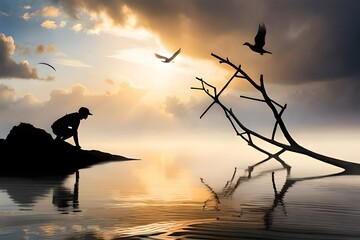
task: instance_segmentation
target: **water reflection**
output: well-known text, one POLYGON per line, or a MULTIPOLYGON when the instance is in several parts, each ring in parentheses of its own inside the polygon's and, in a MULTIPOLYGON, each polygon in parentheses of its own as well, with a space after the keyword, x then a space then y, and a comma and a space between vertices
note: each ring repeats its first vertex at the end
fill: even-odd
MULTIPOLYGON (((206 183, 204 179, 200 178, 201 181, 208 191, 210 195, 204 202, 203 209, 206 210, 221 211, 220 206, 222 202, 232 197, 237 192, 241 192, 240 188, 244 183, 249 182, 264 176, 271 174, 271 184, 273 192, 273 197, 272 204, 264 207, 264 201, 259 201, 253 204, 245 204, 240 202, 240 210, 233 207, 237 205, 233 203, 223 206, 227 215, 222 217, 241 217, 247 214, 246 218, 251 218, 254 223, 254 217, 260 213, 264 228, 268 230, 274 225, 274 212, 280 205, 282 214, 286 218, 288 214, 284 200, 286 194, 296 183, 304 181, 327 178, 339 176, 356 175, 360 175, 360 172, 357 173, 353 172, 349 173, 346 171, 325 175, 297 178, 291 178, 291 169, 287 164, 282 164, 283 168, 272 169, 260 171, 254 176, 255 168, 268 160, 266 159, 248 167, 243 174, 238 175, 236 166, 231 177, 220 191, 215 191, 210 185, 206 183), (286 171, 285 180, 281 186, 280 191, 276 182, 276 172, 286 171)), ((244 218, 243 222, 249 221, 244 218)))
POLYGON ((73 190, 68 188, 63 185, 65 181, 69 176, 67 175, 40 177, 0 177, 0 189, 6 192, 11 200, 20 207, 19 210, 24 211, 33 211, 36 203, 44 199, 46 199, 49 194, 53 193, 52 204, 62 213, 67 213, 71 208, 73 212, 79 212, 79 171, 77 171, 75 175, 75 182, 73 190))
MULTIPOLYGON (((0 189, 7 193, 13 202, 25 209, 31 209, 27 212, 13 211, 13 206, 4 205, 5 213, 0 224, 0 238, 9 239, 25 239, 24 235, 29 239, 119 239, 123 238, 142 239, 178 239, 183 237, 191 239, 255 239, 259 238, 286 239, 330 239, 323 233, 332 232, 339 234, 337 239, 354 239, 347 236, 360 236, 356 221, 360 215, 360 209, 358 204, 360 193, 354 184, 360 180, 358 176, 339 178, 330 177, 319 181, 307 181, 316 178, 323 179, 327 176, 318 176, 306 178, 294 178, 300 170, 296 168, 276 167, 279 162, 247 166, 255 161, 241 156, 241 162, 237 153, 232 161, 219 161, 219 157, 210 151, 205 154, 201 151, 180 151, 165 155, 163 150, 159 150, 140 161, 132 161, 124 163, 110 163, 87 169, 81 171, 81 187, 79 174, 42 179, 28 178, 0 178, 0 189), (43 203, 47 204, 44 215, 43 203), (320 233, 318 238, 313 236, 320 233)), ((308 176, 309 172, 300 171, 301 176, 308 176)), ((316 166, 313 171, 319 173, 322 169, 316 166)), ((306 164, 307 169, 313 168, 306 164)))
POLYGON ((74 187, 72 191, 69 189, 63 186, 62 185, 55 188, 54 187, 52 202, 54 205, 58 207, 58 211, 59 211, 64 214, 67 214, 71 209, 73 213, 74 212, 82 212, 79 208, 79 171, 76 171, 75 176, 75 182, 74 187))

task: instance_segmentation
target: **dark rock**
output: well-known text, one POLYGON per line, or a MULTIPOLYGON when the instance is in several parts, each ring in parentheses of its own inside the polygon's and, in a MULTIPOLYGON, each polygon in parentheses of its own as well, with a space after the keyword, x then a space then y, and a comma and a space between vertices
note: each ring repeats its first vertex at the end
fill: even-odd
POLYGON ((0 175, 25 175, 34 176, 38 175, 71 174, 80 169, 89 167, 93 165, 113 161, 136 160, 96 150, 85 150, 79 149, 69 143, 61 141, 55 141, 51 135, 44 130, 36 127, 28 123, 21 123, 17 126, 13 126, 6 139, 0 139, 0 151, 2 155, 0 169, 0 175))

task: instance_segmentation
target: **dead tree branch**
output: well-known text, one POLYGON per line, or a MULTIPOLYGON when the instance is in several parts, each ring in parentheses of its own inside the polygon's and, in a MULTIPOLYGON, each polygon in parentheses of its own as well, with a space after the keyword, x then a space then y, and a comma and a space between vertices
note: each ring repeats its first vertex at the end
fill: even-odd
POLYGON ((265 154, 269 157, 261 162, 263 162, 273 158, 280 162, 285 168, 291 168, 279 156, 286 151, 302 154, 332 165, 342 168, 348 173, 360 173, 360 165, 355 163, 348 162, 323 155, 317 153, 307 149, 298 144, 293 138, 289 132, 282 118, 282 115, 287 107, 286 103, 284 106, 271 99, 266 90, 263 75, 260 75, 259 83, 253 80, 241 67, 241 65, 238 66, 233 63, 227 58, 225 59, 213 53, 210 55, 219 60, 219 63, 227 65, 234 69, 234 73, 218 93, 216 87, 201 78, 195 77, 200 83, 201 87, 192 87, 191 89, 204 91, 213 101, 201 115, 200 118, 204 116, 213 105, 217 104, 224 112, 226 116, 237 135, 241 137, 248 145, 265 154), (239 97, 260 102, 265 104, 271 111, 275 120, 275 124, 272 133, 271 137, 265 136, 249 128, 236 116, 231 108, 229 108, 222 103, 219 98, 220 96, 234 79, 238 79, 242 81, 246 81, 256 90, 260 93, 261 98, 255 98, 244 96, 239 97), (254 143, 253 138, 258 139, 280 148, 281 150, 273 154, 266 151, 254 143), (281 142, 275 139, 276 131, 280 131, 286 140, 285 142, 281 142), (209 93, 209 89, 213 89, 213 94, 209 93))

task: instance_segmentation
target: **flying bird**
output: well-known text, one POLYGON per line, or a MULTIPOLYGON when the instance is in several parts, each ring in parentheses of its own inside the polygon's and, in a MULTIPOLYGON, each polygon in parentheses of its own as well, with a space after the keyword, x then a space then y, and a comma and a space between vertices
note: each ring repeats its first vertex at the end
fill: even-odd
POLYGON ((179 48, 170 58, 160 55, 156 53, 155 54, 156 57, 162 59, 164 60, 162 62, 167 63, 171 62, 181 51, 181 48, 179 48))
POLYGON ((257 34, 254 39, 255 40, 255 44, 253 45, 247 42, 246 42, 242 45, 247 45, 251 50, 258 53, 262 55, 265 53, 272 54, 272 53, 268 51, 263 49, 264 45, 265 45, 265 41, 266 29, 265 24, 259 24, 259 26, 257 34))
POLYGON ((53 66, 49 64, 44 62, 41 62, 37 64, 41 64, 46 65, 50 67, 55 71, 57 70, 53 67, 53 66))

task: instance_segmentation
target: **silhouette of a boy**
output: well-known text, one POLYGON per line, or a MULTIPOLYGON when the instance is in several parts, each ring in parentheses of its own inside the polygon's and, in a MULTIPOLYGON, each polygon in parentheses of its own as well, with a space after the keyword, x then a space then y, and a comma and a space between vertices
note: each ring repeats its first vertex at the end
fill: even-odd
POLYGON ((55 140, 60 140, 64 141, 69 138, 73 137, 76 147, 81 148, 79 144, 78 137, 78 128, 82 119, 87 119, 88 115, 92 115, 89 110, 89 109, 85 107, 81 107, 78 111, 73 113, 67 114, 57 120, 51 125, 52 129, 53 132, 56 136, 55 140))

